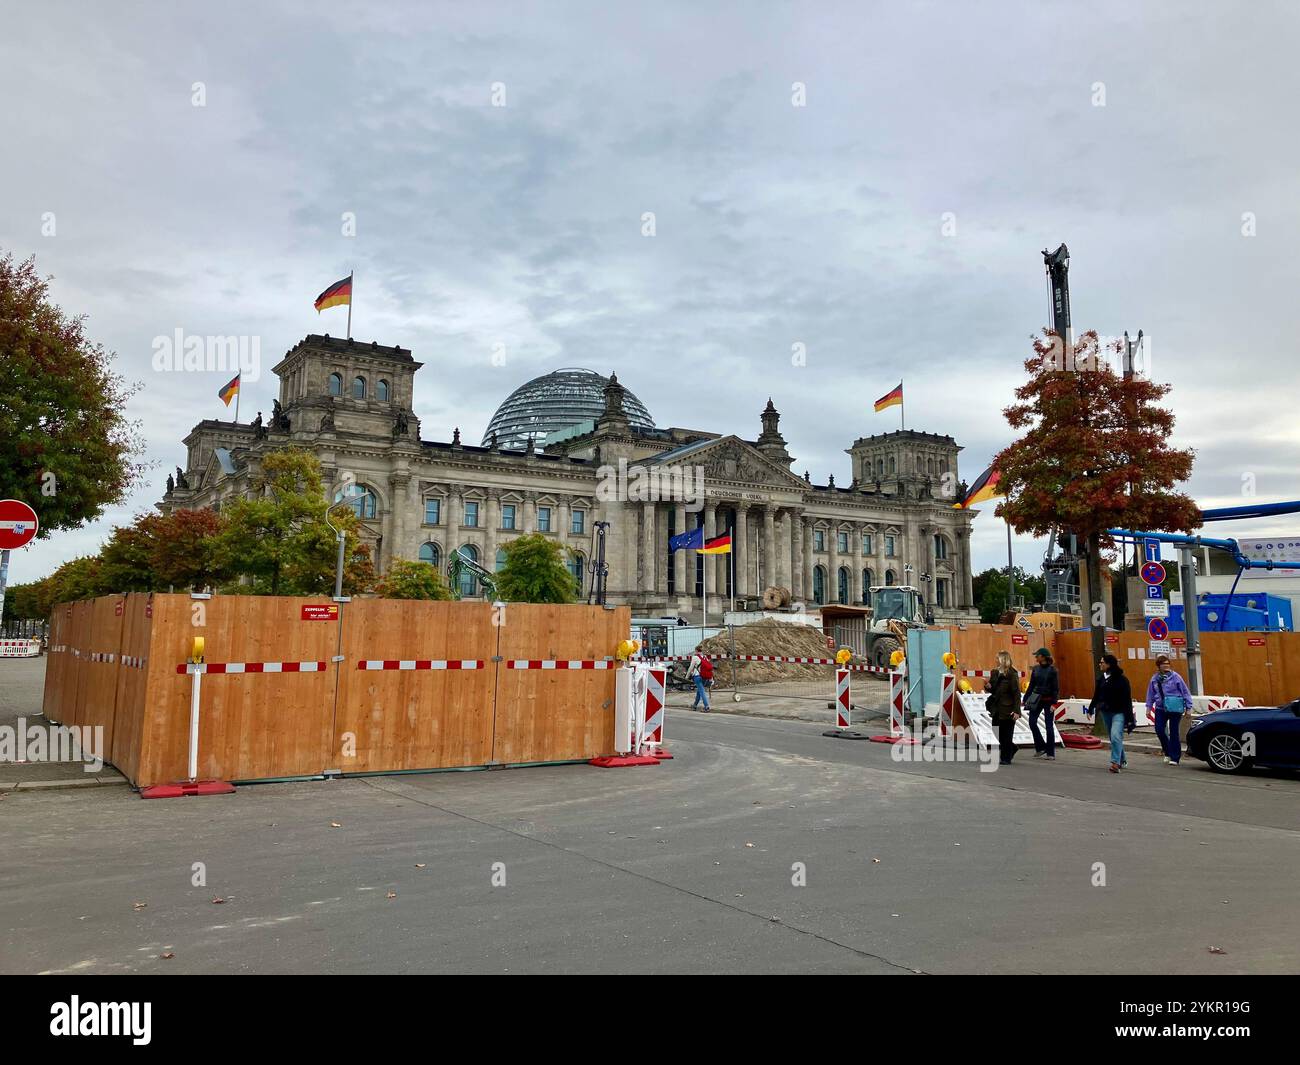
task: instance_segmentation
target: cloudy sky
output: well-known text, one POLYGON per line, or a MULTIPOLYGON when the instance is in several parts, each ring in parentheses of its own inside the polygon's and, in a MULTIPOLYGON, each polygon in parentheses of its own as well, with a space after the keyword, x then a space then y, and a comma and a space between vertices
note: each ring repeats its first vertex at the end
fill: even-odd
MULTIPOLYGON (((561 365, 617 371, 660 423, 757 436, 761 406, 774 397, 798 472, 849 483, 847 447, 856 437, 897 427, 897 409, 875 416, 871 402, 904 379, 909 427, 952 434, 963 447, 961 475, 973 479, 1009 437, 1001 415, 1049 306, 1039 250, 1068 242, 1075 327, 1109 335, 1146 330, 1155 378, 1172 383, 1178 443, 1199 451, 1191 492, 1204 506, 1239 503, 1245 473, 1265 500, 1299 497, 1295 311, 1300 224, 1296 8, 1283 3, 884 3, 296 4, 2 3, 0 248, 36 259, 63 308, 89 316, 88 333, 118 353, 121 372, 144 387, 132 402, 156 466, 133 498, 95 525, 15 554, 10 579, 27 581, 99 545, 108 528, 153 505, 194 421, 228 415, 215 396, 228 373, 157 373, 150 364, 154 337, 185 333, 259 336, 263 376, 244 388, 242 416, 270 408, 275 360, 307 332, 344 333, 346 308, 315 313, 315 293, 355 268, 354 337, 410 347, 423 363, 415 399, 425 439, 478 438, 496 405, 519 383, 561 365)), ((988 512, 976 524, 976 568, 1005 558, 1005 530, 988 512)), ((1214 529, 1217 534, 1257 535, 1290 529, 1286 522, 1214 529)), ((1036 569, 1042 545, 1018 540, 1017 562, 1036 569)))

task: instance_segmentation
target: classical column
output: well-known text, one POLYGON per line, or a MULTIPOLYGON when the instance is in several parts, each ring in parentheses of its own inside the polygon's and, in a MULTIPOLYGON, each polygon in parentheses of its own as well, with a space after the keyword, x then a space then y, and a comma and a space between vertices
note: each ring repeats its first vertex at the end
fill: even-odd
POLYGON ((500 505, 499 492, 495 490, 488 490, 484 504, 485 538, 485 557, 481 564, 491 573, 496 572, 496 554, 498 547, 498 528, 500 524, 500 505))
POLYGON ((744 595, 749 587, 748 575, 748 514, 749 504, 739 501, 736 505, 736 524, 734 549, 736 553, 735 566, 736 596, 738 598, 744 595))
POLYGON ((643 505, 642 512, 642 590, 652 596, 656 590, 657 548, 655 503, 646 501, 643 505))
POLYGON ((803 529, 804 525, 802 515, 797 512, 790 512, 789 560, 792 594, 796 602, 805 600, 803 576, 803 529))
POLYGON ((853 523, 850 534, 850 555, 853 560, 853 564, 850 570, 850 603, 857 605, 862 604, 862 570, 863 566, 862 543, 862 525, 858 523, 853 523))
POLYGON ((523 532, 528 533, 536 533, 537 495, 534 491, 525 493, 523 521, 523 532))
MULTIPOLYGON (((687 581, 687 560, 689 552, 679 550, 673 552, 673 564, 675 595, 679 598, 690 595, 690 591, 687 581)), ((673 507, 674 521, 674 535, 679 535, 686 531, 686 512, 684 504, 678 503, 673 507)))
POLYGON ((667 551, 669 512, 668 506, 657 506, 655 510, 655 538, 653 548, 656 560, 656 591, 659 596, 664 597, 668 596, 668 582, 670 562, 666 555, 667 551))
POLYGON ((930 579, 927 583, 928 589, 926 595, 927 608, 932 608, 937 601, 937 560, 934 537, 936 530, 934 526, 922 526, 920 531, 923 538, 923 551, 922 556, 926 561, 926 571, 930 575, 930 579))
POLYGON ((791 570, 790 532, 792 517, 788 510, 782 509, 778 515, 779 520, 777 529, 776 548, 776 580, 777 584, 786 588, 793 594, 793 580, 791 570))
POLYGON ((461 499, 459 486, 451 486, 445 500, 445 518, 447 542, 444 546, 444 553, 448 554, 458 546, 461 499))
POLYGON ((838 548, 839 527, 837 523, 831 523, 828 535, 828 585, 826 595, 827 603, 839 603, 839 574, 840 558, 838 548))
MULTIPOLYGON (((705 555, 704 560, 707 594, 720 595, 725 585, 720 583, 718 578, 722 575, 723 571, 718 562, 726 556, 714 555, 705 555)), ((716 503, 710 501, 705 503, 704 512, 704 533, 706 541, 715 538, 717 534, 717 508, 716 503)))
POLYGON ((971 546, 969 529, 965 529, 958 532, 960 574, 955 578, 961 589, 961 605, 968 609, 973 607, 973 578, 971 560, 971 546))
MULTIPOLYGON (((390 492, 390 512, 387 530, 385 534, 385 544, 389 561, 400 558, 408 548, 407 533, 410 505, 410 476, 404 473, 395 473, 389 476, 390 492)), ((387 569, 387 566, 380 566, 381 560, 376 558, 376 570, 387 569)))
POLYGON ((775 505, 769 503, 764 506, 763 515, 763 530, 762 565, 764 588, 773 586, 777 583, 776 570, 776 560, 777 550, 775 526, 775 517, 776 509, 775 505))
POLYGON ((812 603, 814 594, 814 583, 813 522, 811 518, 805 517, 803 524, 802 564, 803 574, 803 585, 805 602, 812 603))

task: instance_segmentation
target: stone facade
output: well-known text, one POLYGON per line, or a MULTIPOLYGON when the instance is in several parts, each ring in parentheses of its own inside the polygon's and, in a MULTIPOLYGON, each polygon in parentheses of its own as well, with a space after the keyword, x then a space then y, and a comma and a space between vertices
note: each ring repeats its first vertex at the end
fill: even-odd
POLYGON ((729 605, 733 581, 737 604, 755 601, 770 585, 789 588, 797 601, 862 603, 869 584, 917 585, 939 621, 973 619, 969 512, 953 508, 959 447, 951 437, 907 430, 858 439, 848 450, 854 479, 845 487, 796 475, 770 399, 756 439, 676 428, 649 431, 632 427, 623 411, 624 390, 613 375, 605 388, 605 410, 590 432, 558 440, 539 453, 462 444, 458 429, 451 442, 423 441, 412 405, 414 376, 421 365, 403 348, 310 335, 274 366, 281 392, 269 422, 249 425, 204 420, 186 436, 187 464, 160 507, 217 507, 250 491, 265 451, 290 445, 306 447, 319 456, 332 498, 355 482, 364 531, 380 572, 395 558, 427 558, 445 569, 449 551, 464 547, 491 570, 503 545, 519 533, 544 532, 569 550, 586 596, 596 521, 606 521, 607 601, 630 604, 636 617, 673 613, 698 618, 706 576, 711 616, 729 605), (615 492, 613 474, 621 468, 630 477, 703 469, 703 483, 690 500, 615 492), (699 524, 708 538, 733 530, 732 556, 668 550, 669 537, 699 524))

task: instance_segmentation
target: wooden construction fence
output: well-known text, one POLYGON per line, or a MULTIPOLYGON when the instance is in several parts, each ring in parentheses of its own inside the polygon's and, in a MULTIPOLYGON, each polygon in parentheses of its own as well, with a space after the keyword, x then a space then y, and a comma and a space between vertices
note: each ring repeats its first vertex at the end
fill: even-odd
MULTIPOLYGON (((1247 705, 1278 705, 1300 697, 1300 633, 1232 633, 1202 632, 1201 645, 1205 694, 1240 696, 1247 705)), ((989 670, 994 667, 998 650, 1009 651, 1016 669, 1027 672, 1033 666, 1032 653, 1043 645, 1051 650, 1059 672, 1062 697, 1091 698, 1097 673, 1091 650, 1091 632, 1084 630, 1027 634, 1015 626, 949 627, 951 647, 958 657, 961 669, 989 670), (1024 643, 1015 639, 1026 635, 1024 643)), ((1147 684, 1156 667, 1148 654, 1149 640, 1145 632, 1108 632, 1106 650, 1115 655, 1132 684, 1135 700, 1144 698, 1147 684)), ((1187 679, 1186 647, 1175 645, 1170 666, 1187 679)))
POLYGON ((327 619, 331 604, 322 598, 221 596, 210 599, 134 593, 59 606, 52 617, 44 700, 45 717, 63 724, 104 726, 105 757, 138 786, 185 779, 192 679, 184 670, 195 635, 205 639, 200 711, 199 777, 243 781, 321 775, 582 760, 614 752, 614 669, 510 669, 510 660, 607 660, 630 629, 630 611, 577 605, 510 604, 499 610, 486 603, 364 599, 341 605, 336 619, 327 619))

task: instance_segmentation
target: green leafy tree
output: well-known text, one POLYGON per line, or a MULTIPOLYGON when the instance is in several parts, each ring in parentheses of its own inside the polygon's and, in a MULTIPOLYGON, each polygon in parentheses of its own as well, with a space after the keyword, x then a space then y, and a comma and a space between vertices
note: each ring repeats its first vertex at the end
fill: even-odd
POLYGON ((148 515, 142 515, 134 524, 115 528, 99 553, 98 585, 105 593, 157 590, 158 584, 151 560, 154 545, 148 515))
POLYGON ((438 568, 427 561, 393 560, 387 572, 374 589, 380 598, 427 600, 452 600, 452 594, 438 568))
MULTIPOLYGON (((315 455, 300 448, 287 448, 267 453, 254 486, 255 496, 235 501, 223 511, 224 524, 214 541, 213 559, 218 570, 250 579, 251 586, 241 586, 239 590, 256 594, 317 594, 333 591, 338 541, 326 520, 328 505, 321 483, 321 465, 315 455)), ((346 532, 343 594, 351 595, 368 590, 375 577, 367 546, 361 545, 356 531, 361 521, 353 510, 340 506, 329 514, 334 526, 346 532)))
POLYGON ((564 549, 555 541, 540 533, 521 535, 505 546, 505 562, 496 576, 500 597, 507 602, 547 603, 569 603, 575 601, 577 589, 573 575, 566 566, 564 549))
POLYGON ((143 470, 138 459, 143 450, 138 424, 127 422, 123 409, 134 390, 110 370, 114 355, 84 336, 82 317, 69 317, 48 300, 48 283, 37 275, 33 258, 17 264, 9 253, 0 258, 0 498, 24 499, 38 514, 41 538, 57 530, 75 528, 100 516, 106 506, 122 502, 143 470))
POLYGON ((51 608, 57 604, 93 598, 104 593, 100 575, 101 562, 97 556, 84 556, 63 564, 50 577, 52 592, 50 599, 51 608))
POLYGON ((151 539, 149 562, 159 589, 194 590, 216 585, 228 575, 217 560, 217 544, 224 525, 222 517, 216 512, 205 509, 178 509, 167 515, 155 514, 146 518, 151 539))
MULTIPOLYGON (((1108 528, 1190 532, 1200 522, 1197 504, 1175 487, 1191 475, 1194 452, 1171 448, 1167 442, 1175 424, 1174 415, 1158 405, 1170 388, 1139 376, 1118 375, 1104 362, 1096 333, 1089 330, 1077 340, 1070 360, 1060 359, 1060 340, 1048 330, 1034 342, 1035 356, 1024 363, 1029 380, 1015 391, 1017 402, 1003 410, 1009 425, 1021 435, 994 459, 1007 495, 995 510, 1018 531, 1045 537, 1052 529, 1073 531, 1087 546, 1086 564, 1090 596, 1100 598, 1102 555, 1114 546, 1108 528)), ((1091 625, 1094 659, 1105 652, 1105 626, 1091 625)), ((1095 615, 1094 607, 1084 603, 1087 622, 1095 615)))
MULTIPOLYGON (((972 582, 974 598, 980 611, 981 621, 985 623, 994 623, 1006 610, 1008 588, 1005 567, 1001 569, 989 569, 975 576, 972 582)), ((1015 590, 1017 595, 1023 597, 1027 606, 1043 604, 1045 596, 1045 580, 1040 576, 1032 576, 1018 565, 1015 569, 1015 590)))

